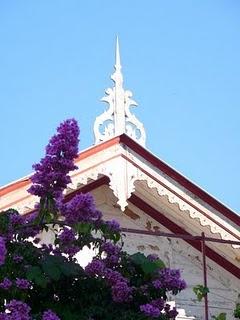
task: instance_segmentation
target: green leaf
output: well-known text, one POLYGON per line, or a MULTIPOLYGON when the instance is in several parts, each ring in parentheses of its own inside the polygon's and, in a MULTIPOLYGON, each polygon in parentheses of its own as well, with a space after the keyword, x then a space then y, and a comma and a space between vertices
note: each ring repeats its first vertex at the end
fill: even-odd
POLYGON ((62 315, 64 319, 65 320, 79 320, 79 315, 74 314, 76 315, 74 315, 70 310, 66 309, 67 310, 62 311, 62 315))
POLYGON ((48 256, 42 263, 42 267, 45 273, 53 280, 57 281, 59 280, 61 275, 61 271, 59 268, 58 263, 59 265, 59 261, 58 257, 52 256, 48 256))
POLYGON ((32 266, 27 272, 26 277, 28 280, 32 281, 38 285, 43 288, 46 288, 48 282, 42 271, 40 267, 36 266, 32 266))
POLYGON ((193 291, 196 295, 199 302, 203 300, 202 299, 207 295, 208 292, 209 294, 209 289, 206 287, 202 285, 198 285, 194 287, 193 290, 193 291))
POLYGON ((82 274, 82 269, 79 264, 68 262, 63 262, 59 264, 59 267, 62 273, 63 274, 68 277, 69 276, 78 276, 81 272, 82 274))
POLYGON ((89 223, 79 223, 75 225, 74 228, 78 233, 81 233, 86 234, 90 233, 92 229, 92 225, 89 223))
POLYGON ((164 262, 162 260, 158 259, 159 260, 155 260, 154 263, 155 264, 156 264, 159 269, 162 269, 166 267, 164 262))
MULTIPOLYGON (((106 232, 108 229, 107 225, 103 224, 101 224, 100 229, 103 233, 107 233, 106 232)), ((97 231, 97 230, 96 229, 96 231, 97 231)))
POLYGON ((142 269, 143 270, 145 274, 151 274, 155 272, 158 268, 157 265, 152 262, 148 261, 146 262, 145 263, 141 265, 142 269))
POLYGON ((238 319, 240 319, 240 303, 237 303, 234 311, 234 317, 238 319))
POLYGON ((36 280, 34 279, 42 275, 42 269, 41 271, 40 267, 36 266, 32 266, 27 272, 27 278, 30 280, 36 280))
POLYGON ((132 261, 141 268, 144 273, 144 274, 149 275, 153 273, 157 270, 165 267, 165 264, 159 259, 155 261, 151 261, 143 254, 138 252, 132 255, 131 256, 132 261))
POLYGON ((145 263, 147 259, 144 254, 143 254, 139 252, 136 253, 130 256, 133 262, 138 265, 141 265, 145 263))
POLYGON ((212 318, 216 320, 226 320, 226 313, 221 313, 217 316, 213 316, 212 318))
POLYGON ((109 238, 109 239, 114 241, 114 243, 116 243, 120 240, 121 236, 120 233, 110 232, 106 231, 108 232, 105 232, 105 236, 106 234, 109 238))

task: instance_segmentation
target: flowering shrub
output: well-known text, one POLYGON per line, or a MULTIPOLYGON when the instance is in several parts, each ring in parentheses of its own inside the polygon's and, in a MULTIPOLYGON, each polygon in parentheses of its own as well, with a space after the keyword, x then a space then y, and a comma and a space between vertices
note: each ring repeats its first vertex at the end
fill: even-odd
POLYGON ((80 320, 120 320, 175 319, 177 313, 175 308, 171 309, 166 301, 169 293, 175 295, 186 287, 185 281, 181 279, 179 270, 172 270, 165 267, 163 262, 153 255, 147 257, 140 253, 130 255, 123 251, 123 243, 119 224, 115 221, 103 221, 101 212, 96 209, 93 198, 90 194, 77 194, 70 201, 65 202, 62 193, 70 181, 69 171, 77 169, 74 162, 78 152, 78 138, 79 130, 75 119, 65 121, 58 127, 57 133, 50 141, 46 149, 46 155, 39 163, 34 165, 35 172, 32 177, 32 185, 29 192, 40 197, 40 201, 35 212, 29 215, 22 216, 15 210, 8 210, 0 215, 0 320, 80 320), (85 246, 97 248, 97 254, 85 269, 81 267, 76 258, 76 254, 85 246), (54 242, 50 244, 41 243, 39 236, 43 230, 50 231, 54 233, 54 242))

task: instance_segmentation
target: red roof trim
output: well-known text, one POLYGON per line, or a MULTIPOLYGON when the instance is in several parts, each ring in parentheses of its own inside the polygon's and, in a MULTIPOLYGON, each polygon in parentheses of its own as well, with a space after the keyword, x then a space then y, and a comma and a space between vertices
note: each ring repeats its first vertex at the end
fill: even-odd
POLYGON ((210 195, 206 192, 183 176, 161 160, 152 154, 133 140, 124 134, 120 136, 120 142, 126 145, 132 149, 153 165, 162 171, 181 185, 188 190, 204 201, 212 207, 217 210, 224 215, 224 216, 240 226, 240 218, 237 214, 210 195))
POLYGON ((30 178, 26 178, 26 179, 14 182, 12 184, 5 186, 1 188, 0 189, 0 196, 4 196, 6 194, 16 190, 17 189, 25 186, 31 183, 30 178))
MULTIPOLYGON (((90 156, 97 153, 97 152, 102 151, 102 150, 117 144, 120 142, 120 137, 116 137, 107 141, 94 146, 82 152, 80 152, 78 156, 75 160, 75 162, 77 162, 90 156)), ((26 178, 23 180, 16 181, 6 186, 0 187, 0 196, 4 196, 6 194, 21 188, 31 183, 30 177, 28 178, 26 178)))
MULTIPOLYGON (((176 171, 164 162, 155 156, 125 134, 121 134, 123 135, 118 136, 94 146, 80 153, 75 162, 77 162, 90 156, 100 151, 119 143, 122 143, 128 146, 153 165, 162 171, 181 185, 188 190, 204 201, 219 212, 239 226, 240 226, 240 216, 220 202, 176 171)), ((0 188, 0 197, 6 194, 24 186, 30 183, 30 179, 26 178, 25 180, 18 181, 11 184, 5 187, 0 188)))
POLYGON ((212 217, 202 210, 198 208, 193 204, 182 196, 173 190, 170 189, 170 188, 155 177, 150 174, 140 166, 138 165, 133 161, 127 157, 123 155, 122 156, 123 158, 130 162, 136 167, 142 171, 152 179, 163 186, 165 188, 170 191, 178 197, 184 201, 192 207, 201 213, 210 220, 236 238, 240 240, 240 237, 223 225, 214 219, 212 217))
MULTIPOLYGON (((142 210, 147 214, 164 226, 172 232, 178 234, 191 235, 188 232, 157 210, 152 207, 135 195, 133 193, 129 201, 141 210, 142 210)), ((206 256, 215 262, 226 270, 231 273, 235 276, 240 279, 240 269, 225 258, 223 257, 212 249, 206 245, 206 256)), ((193 240, 189 240, 185 239, 184 241, 188 242, 192 246, 196 249, 201 252, 201 243, 193 240)))
POLYGON ((90 156, 97 153, 98 152, 110 147, 114 145, 119 143, 120 141, 121 136, 118 136, 94 146, 80 153, 79 154, 75 161, 76 162, 77 162, 90 156))
POLYGON ((84 185, 79 189, 76 190, 65 196, 64 201, 67 202, 73 198, 76 194, 80 192, 81 193, 86 193, 91 191, 103 185, 108 185, 110 180, 109 179, 109 178, 105 176, 101 177, 101 178, 86 185, 84 185))

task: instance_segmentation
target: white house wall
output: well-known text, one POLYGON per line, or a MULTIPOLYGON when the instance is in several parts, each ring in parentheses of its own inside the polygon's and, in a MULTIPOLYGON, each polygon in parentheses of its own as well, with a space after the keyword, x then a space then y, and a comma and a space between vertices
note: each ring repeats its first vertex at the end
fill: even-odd
MULTIPOLYGON (((137 186, 136 189, 137 189, 136 193, 138 197, 148 203, 151 203, 151 207, 155 208, 156 210, 160 212, 183 228, 185 230, 191 234, 200 236, 202 231, 204 231, 206 236, 210 237, 221 238, 219 233, 212 235, 211 228, 207 225, 203 227, 199 228, 199 221, 196 219, 191 219, 186 211, 182 211, 176 203, 171 203, 168 201, 168 197, 164 196, 160 198, 158 194, 156 189, 150 189, 145 182, 136 182, 137 186)), ((233 246, 229 244, 221 245, 219 243, 209 242, 208 241, 208 245, 217 252, 226 258, 234 264, 240 266, 238 259, 240 252, 239 247, 233 246)))
MULTIPOLYGON (((168 267, 174 268, 178 268, 182 271, 182 275, 188 284, 188 288, 175 297, 170 297, 171 300, 175 299, 177 307, 185 309, 187 316, 193 316, 200 320, 204 318, 204 306, 202 302, 198 302, 192 290, 195 285, 203 284, 203 279, 202 258, 201 253, 194 249, 191 245, 180 239, 169 238, 146 235, 133 234, 127 233, 125 240, 125 248, 127 252, 132 253, 139 251, 146 254, 155 253, 163 260, 168 267)), ((234 319, 232 313, 240 291, 240 285, 239 280, 234 276, 209 259, 207 259, 208 286, 210 290, 209 299, 209 309, 211 315, 216 315, 222 312, 226 312, 228 320, 234 319)), ((116 204, 116 199, 107 186, 99 188, 93 192, 98 207, 104 214, 104 219, 110 219, 114 218, 119 221, 122 227, 146 230, 148 226, 157 227, 159 231, 170 232, 167 229, 140 210, 131 204, 129 204, 128 209, 123 214, 116 204)))

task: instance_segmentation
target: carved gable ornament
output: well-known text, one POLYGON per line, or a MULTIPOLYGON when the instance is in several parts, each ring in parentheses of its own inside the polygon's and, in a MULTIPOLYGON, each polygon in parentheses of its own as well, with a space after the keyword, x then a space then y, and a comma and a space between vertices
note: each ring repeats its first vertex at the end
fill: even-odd
POLYGON ((137 104, 132 98, 132 92, 128 90, 125 91, 123 87, 123 76, 121 72, 121 67, 119 47, 118 37, 117 39, 116 48, 116 54, 115 71, 111 77, 114 83, 114 88, 109 88, 105 91, 106 95, 101 100, 109 104, 109 108, 96 118, 94 125, 95 144, 100 142, 105 141, 115 136, 120 135, 124 133, 143 146, 145 146, 146 139, 145 130, 143 125, 130 111, 130 106, 137 106, 137 104))

